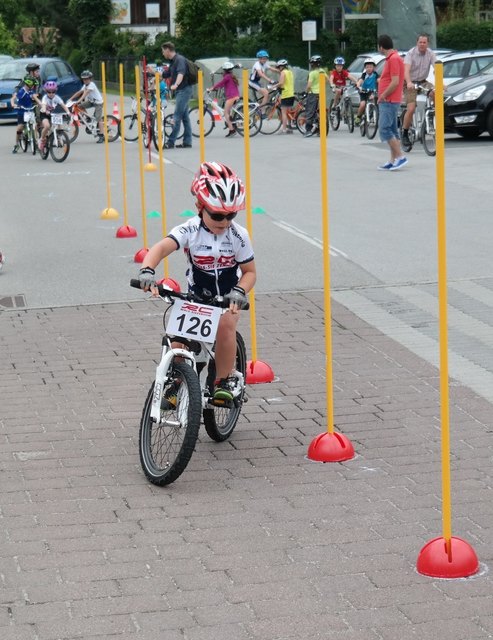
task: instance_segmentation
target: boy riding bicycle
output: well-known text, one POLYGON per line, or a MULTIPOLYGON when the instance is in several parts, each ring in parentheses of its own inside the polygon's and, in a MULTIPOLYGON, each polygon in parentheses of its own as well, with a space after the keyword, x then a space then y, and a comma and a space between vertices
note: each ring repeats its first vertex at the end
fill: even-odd
POLYGON ((342 95, 342 92, 346 85, 348 79, 355 83, 357 82, 357 79, 348 72, 344 67, 345 63, 345 59, 339 56, 335 58, 334 63, 335 67, 330 74, 330 84, 334 94, 333 108, 337 107, 342 95))
POLYGON ((34 111, 36 105, 42 105, 38 97, 39 83, 35 78, 29 75, 22 80, 22 85, 12 97, 11 102, 12 106, 18 108, 16 136, 16 141, 12 151, 13 155, 17 153, 19 149, 20 143, 24 128, 24 116, 26 112, 34 111))
POLYGON ((82 71, 80 76, 84 86, 70 98, 70 102, 76 101, 83 109, 94 107, 94 117, 98 123, 99 135, 96 143, 104 143, 103 99, 101 94, 93 81, 93 73, 88 70, 82 71))
POLYGON ((187 278, 189 291, 205 303, 217 296, 221 296, 230 303, 228 311, 221 316, 218 329, 215 348, 216 378, 213 399, 221 403, 233 401, 231 372, 235 369, 236 343, 236 328, 239 317, 238 311, 246 307, 247 293, 255 286, 256 272, 253 249, 247 230, 233 221, 239 211, 245 208, 245 188, 238 176, 227 166, 218 162, 203 162, 191 185, 191 193, 195 196, 198 215, 184 223, 173 228, 166 237, 154 245, 146 255, 139 273, 141 288, 157 296, 155 269, 162 260, 178 249, 183 249, 188 261, 187 278))

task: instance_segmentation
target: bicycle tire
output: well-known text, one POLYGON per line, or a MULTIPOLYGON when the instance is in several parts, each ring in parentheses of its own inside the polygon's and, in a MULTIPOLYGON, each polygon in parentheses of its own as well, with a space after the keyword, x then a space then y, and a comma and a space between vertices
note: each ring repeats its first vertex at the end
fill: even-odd
POLYGON ((154 423, 150 418, 151 407, 154 391, 154 381, 151 386, 142 413, 139 435, 139 450, 141 465, 148 480, 155 485, 164 486, 174 482, 185 470, 193 453, 199 432, 201 413, 201 392, 198 377, 192 368, 188 364, 175 362, 170 373, 169 381, 163 387, 161 398, 166 397, 166 392, 171 385, 179 383, 176 406, 161 410, 161 424, 154 423))
MULTIPOLYGON (((256 103, 249 103, 249 136, 252 137, 256 135, 261 131, 262 123, 261 115, 256 108, 256 103)), ((244 136, 244 118, 243 103, 239 103, 235 108, 232 119, 232 124, 235 130, 242 136, 244 136)))
POLYGON ((73 121, 74 120, 70 120, 65 126, 65 130, 69 138, 69 140, 71 144, 76 141, 79 135, 79 128, 80 128, 78 123, 73 121))
MULTIPOLYGON (((245 391, 243 389, 235 404, 231 407, 223 407, 211 406, 203 410, 203 417, 205 429, 210 438, 217 442, 222 442, 229 438, 235 428, 241 412, 245 391)), ((235 367, 243 376, 246 380, 246 369, 247 359, 244 341, 240 333, 236 332, 236 356, 235 367)), ((210 359, 207 380, 207 388, 212 396, 216 375, 215 360, 210 359)))
POLYGON ((20 147, 24 153, 26 153, 29 146, 29 140, 28 136, 24 130, 20 139, 19 138, 19 143, 20 147))
POLYGON ((55 135, 52 133, 50 136, 46 146, 49 148, 49 152, 52 158, 55 162, 60 163, 64 161, 68 157, 70 150, 70 143, 68 135, 65 131, 61 130, 57 132, 55 141, 55 135))
POLYGON ((374 103, 370 103, 367 107, 368 111, 368 116, 366 119, 366 134, 367 138, 371 140, 375 138, 378 128, 379 114, 378 107, 374 103))
MULTIPOLYGON (((174 114, 170 114, 164 118, 164 134, 166 141, 170 136, 174 126, 174 114)), ((180 126, 179 132, 176 138, 176 140, 182 139, 184 135, 184 130, 183 126, 180 126)))
POLYGON ((31 152, 33 156, 35 155, 38 150, 38 141, 37 128, 29 124, 31 131, 29 138, 29 143, 31 148, 31 152))
POLYGON ((346 123, 349 129, 349 133, 353 133, 355 128, 354 117, 354 112, 352 106, 351 100, 349 98, 345 98, 345 103, 344 107, 346 116, 346 123))
POLYGON ((366 135, 367 125, 365 113, 363 113, 360 120, 359 124, 359 128, 361 137, 363 137, 366 135))
POLYGON ((403 139, 403 124, 407 110, 403 109, 400 116, 399 131, 401 144, 403 151, 407 153, 411 151, 413 147, 413 141, 412 127, 408 131, 408 136, 409 142, 405 142, 403 139))
POLYGON ((297 114, 296 121, 296 127, 303 136, 306 132, 306 114, 304 110, 302 110, 297 114))
POLYGON ((281 111, 280 107, 276 107, 272 105, 267 105, 267 107, 263 108, 261 112, 261 125, 260 132, 265 135, 270 135, 274 134, 280 130, 282 123, 282 118, 281 111))
POLYGON ((120 135, 120 120, 112 115, 106 115, 107 123, 107 136, 108 142, 112 142, 118 139, 120 135))
POLYGON ((143 144, 146 149, 150 148, 154 138, 154 116, 149 113, 145 120, 145 124, 143 128, 143 144))
MULTIPOLYGON (((191 123, 192 136, 196 137, 200 137, 200 118, 199 107, 194 107, 189 110, 190 123, 191 123)), ((208 136, 214 128, 215 124, 214 117, 211 110, 207 107, 204 107, 203 110, 204 132, 204 136, 208 136)))
POLYGON ((433 157, 436 155, 436 133, 435 114, 434 110, 430 110, 425 112, 421 128, 421 140, 424 149, 427 155, 433 157))
POLYGON ((330 103, 329 110, 329 120, 331 128, 335 131, 339 129, 341 120, 341 115, 340 111, 339 106, 334 108, 334 100, 332 99, 330 103))
POLYGON ((136 114, 130 114, 125 116, 124 117, 124 138, 126 141, 133 142, 137 141, 138 137, 138 118, 136 114))

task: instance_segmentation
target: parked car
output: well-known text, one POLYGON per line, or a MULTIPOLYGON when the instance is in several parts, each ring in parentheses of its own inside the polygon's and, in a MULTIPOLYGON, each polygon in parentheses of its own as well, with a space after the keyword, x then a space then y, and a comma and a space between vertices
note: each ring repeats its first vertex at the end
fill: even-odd
POLYGON ((13 59, 13 56, 12 56, 5 54, 0 54, 0 63, 13 59))
POLYGON ((445 132, 456 133, 465 138, 475 139, 485 131, 493 138, 493 62, 486 67, 482 69, 481 73, 454 83, 446 87, 444 94, 444 110, 445 132))
POLYGON ((0 62, 0 119, 8 119, 17 118, 17 110, 11 107, 10 99, 16 87, 20 81, 26 74, 25 68, 28 63, 35 62, 40 65, 40 76, 42 85, 49 78, 56 78, 59 88, 58 93, 63 100, 67 100, 72 95, 81 88, 82 82, 69 64, 69 63, 59 58, 21 58, 0 62))
MULTIPOLYGON (((443 63, 444 86, 447 86, 454 82, 467 78, 478 73, 493 61, 493 49, 487 50, 456 52, 441 54, 437 55, 437 60, 443 63)), ((432 68, 428 80, 434 85, 434 72, 432 68)))

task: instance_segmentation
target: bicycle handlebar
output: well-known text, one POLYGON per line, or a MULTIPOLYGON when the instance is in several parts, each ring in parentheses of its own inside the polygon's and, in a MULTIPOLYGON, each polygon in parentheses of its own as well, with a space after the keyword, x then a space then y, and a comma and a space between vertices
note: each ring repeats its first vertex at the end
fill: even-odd
MULTIPOLYGON (((201 302, 210 306, 214 306, 220 308, 229 308, 229 303, 223 299, 220 300, 214 299, 205 303, 203 300, 201 300, 191 292, 177 292, 162 285, 156 283, 156 287, 160 296, 163 297, 177 298, 183 300, 201 302)), ((139 280, 134 278, 130 279, 130 286, 142 291, 139 280)), ((249 303, 243 309, 248 310, 249 308, 249 303)))

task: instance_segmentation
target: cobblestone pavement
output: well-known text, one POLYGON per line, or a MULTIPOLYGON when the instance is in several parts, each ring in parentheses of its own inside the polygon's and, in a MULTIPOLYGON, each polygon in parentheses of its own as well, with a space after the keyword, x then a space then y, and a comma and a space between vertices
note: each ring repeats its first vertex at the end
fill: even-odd
POLYGON ((326 430, 322 293, 259 295, 257 304, 258 356, 272 366, 279 380, 269 385, 252 385, 241 421, 228 443, 215 444, 203 432, 188 469, 175 484, 161 489, 148 484, 139 466, 137 441, 140 413, 159 353, 162 305, 156 301, 73 307, 5 311, 0 317, 0 524, 0 640, 292 640, 469 640, 493 637, 493 600, 490 568, 493 561, 493 525, 491 424, 492 408, 488 401, 457 382, 451 381, 452 491, 453 534, 470 542, 480 559, 480 574, 464 580, 441 580, 420 576, 414 567, 423 544, 442 534, 439 401, 437 369, 336 302, 333 306, 334 396, 336 428, 350 438, 358 455, 346 463, 319 464, 306 459, 307 448, 313 437, 326 430))

